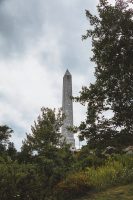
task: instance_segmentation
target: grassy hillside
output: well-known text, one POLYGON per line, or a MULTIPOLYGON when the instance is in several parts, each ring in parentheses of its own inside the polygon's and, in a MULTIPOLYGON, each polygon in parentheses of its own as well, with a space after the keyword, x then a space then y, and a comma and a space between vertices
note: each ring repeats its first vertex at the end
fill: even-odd
POLYGON ((80 199, 81 200, 133 200, 133 184, 130 184, 130 185, 115 187, 111 189, 109 189, 103 192, 98 193, 94 195, 88 196, 85 197, 80 199))
MULTIPOLYGON (((132 192, 133 190, 133 156, 129 155, 115 155, 111 157, 110 157, 106 160, 104 164, 96 168, 94 167, 88 167, 81 171, 76 171, 72 173, 68 174, 68 176, 57 185, 55 189, 57 197, 58 200, 72 200, 76 199, 76 200, 82 196, 84 196, 88 193, 90 194, 94 194, 94 191, 107 191, 107 193, 97 193, 98 197, 96 196, 95 195, 94 200, 106 200, 111 199, 115 200, 118 199, 123 200, 117 197, 121 195, 120 194, 124 195, 124 191, 126 192, 127 190, 128 197, 130 194, 131 198, 127 198, 133 200, 133 193, 129 192, 130 191, 130 187, 132 187, 132 192), (129 184, 130 182, 130 186, 122 190, 122 193, 120 188, 124 188, 119 186, 129 184), (108 188, 113 188, 111 187, 115 187, 111 190, 107 190, 108 188)), ((125 200, 125 197, 122 198, 125 200)), ((91 200, 93 200, 92 198, 91 196, 91 200)))

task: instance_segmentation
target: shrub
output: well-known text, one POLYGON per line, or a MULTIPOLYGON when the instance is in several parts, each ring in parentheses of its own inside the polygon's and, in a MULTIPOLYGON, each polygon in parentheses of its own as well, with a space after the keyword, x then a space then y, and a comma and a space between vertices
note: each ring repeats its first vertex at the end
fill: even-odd
POLYGON ((87 192, 92 190, 93 189, 88 180, 88 178, 87 174, 83 172, 78 172, 80 173, 71 174, 63 181, 58 184, 55 188, 55 193, 58 200, 64 200, 70 198, 68 199, 72 199, 77 196, 80 196, 87 192))
POLYGON ((72 174, 69 174, 66 179, 58 184, 55 189, 56 189, 56 195, 58 200, 63 200, 73 198, 78 196, 83 195, 87 192, 90 192, 94 190, 98 191, 111 186, 125 184, 133 182, 133 156, 129 155, 116 155, 113 157, 109 157, 103 166, 101 166, 95 169, 94 167, 90 167, 86 168, 84 172, 83 171, 72 174))

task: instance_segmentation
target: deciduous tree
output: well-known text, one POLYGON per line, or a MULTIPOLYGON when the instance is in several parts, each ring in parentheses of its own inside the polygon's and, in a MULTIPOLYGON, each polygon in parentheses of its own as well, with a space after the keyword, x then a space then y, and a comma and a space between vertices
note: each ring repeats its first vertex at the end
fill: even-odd
POLYGON ((91 148, 97 148, 102 149, 108 146, 112 146, 121 147, 129 145, 133 145, 133 10, 131 5, 133 1, 116 0, 115 5, 111 5, 107 0, 101 0, 97 7, 98 15, 92 15, 90 11, 86 10, 86 15, 91 25, 92 29, 87 30, 87 34, 83 36, 83 39, 87 39, 89 36, 92 40, 92 47, 93 57, 90 59, 96 64, 95 71, 95 83, 90 85, 89 87, 83 87, 79 98, 76 99, 82 103, 87 103, 88 106, 87 111, 87 117, 85 122, 82 122, 79 128, 80 130, 80 139, 86 138, 91 148))

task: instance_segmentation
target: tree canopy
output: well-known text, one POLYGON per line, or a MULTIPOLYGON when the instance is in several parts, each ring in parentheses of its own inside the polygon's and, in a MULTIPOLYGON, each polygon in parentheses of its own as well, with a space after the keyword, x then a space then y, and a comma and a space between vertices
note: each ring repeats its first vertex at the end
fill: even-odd
POLYGON ((9 138, 11 137, 11 133, 14 131, 6 125, 2 125, 1 127, 0 125, 0 151, 1 153, 6 150, 6 148, 9 142, 9 138))
POLYGON ((60 128, 62 124, 62 115, 60 109, 58 113, 55 112, 55 109, 53 110, 49 108, 42 108, 41 110, 41 114, 37 119, 37 121, 34 121, 34 126, 31 126, 31 134, 27 134, 27 138, 25 139, 23 143, 22 150, 28 146, 31 153, 32 154, 36 153, 38 155, 43 155, 51 149, 57 149, 61 144, 61 139, 60 128))
POLYGON ((133 58, 133 10, 131 7, 132 1, 116 0, 115 5, 109 4, 107 0, 101 0, 97 7, 98 15, 92 15, 90 11, 86 10, 86 15, 91 25, 92 29, 87 30, 87 34, 83 36, 83 39, 87 39, 89 36, 92 40, 92 48, 93 56, 90 60, 96 63, 95 72, 95 83, 90 85, 89 87, 83 87, 81 93, 80 91, 80 96, 77 100, 88 105, 87 112, 87 117, 85 122, 82 122, 79 128, 80 130, 80 139, 87 138, 89 145, 93 148, 104 148, 107 146, 117 146, 121 147, 133 144, 133 58))

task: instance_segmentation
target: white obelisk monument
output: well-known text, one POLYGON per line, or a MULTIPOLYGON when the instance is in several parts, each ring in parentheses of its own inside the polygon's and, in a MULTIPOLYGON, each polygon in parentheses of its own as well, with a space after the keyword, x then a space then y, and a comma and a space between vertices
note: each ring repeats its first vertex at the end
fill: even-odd
POLYGON ((72 93, 72 77, 69 71, 67 70, 63 78, 63 97, 62 106, 63 112, 65 116, 65 118, 63 122, 62 129, 62 134, 65 139, 66 139, 66 143, 71 144, 71 148, 74 149, 75 149, 75 142, 73 133, 69 130, 70 129, 68 128, 73 126, 73 110, 72 93))

